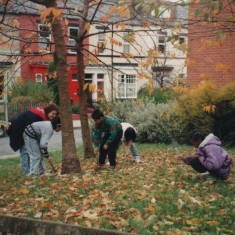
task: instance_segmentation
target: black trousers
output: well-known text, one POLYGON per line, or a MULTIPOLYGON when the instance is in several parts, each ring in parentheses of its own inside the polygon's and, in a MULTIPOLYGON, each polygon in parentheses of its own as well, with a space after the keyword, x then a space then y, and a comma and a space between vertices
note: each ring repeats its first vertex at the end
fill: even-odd
POLYGON ((190 166, 195 170, 200 173, 204 173, 208 171, 207 168, 204 167, 201 163, 198 158, 192 158, 192 159, 189 163, 190 166))
POLYGON ((105 162, 107 155, 109 160, 110 166, 116 166, 116 159, 117 151, 120 145, 121 137, 122 139, 123 131, 121 130, 118 132, 117 133, 115 139, 110 144, 109 142, 108 147, 105 151, 103 148, 106 142, 109 137, 109 135, 106 135, 102 140, 102 142, 99 148, 99 164, 105 164, 105 162))
POLYGON ((219 179, 224 180, 224 178, 221 178, 223 177, 217 175, 216 172, 208 170, 209 169, 205 168, 199 160, 198 158, 193 158, 189 163, 190 166, 195 170, 200 173, 204 173, 208 171, 211 175, 219 179))

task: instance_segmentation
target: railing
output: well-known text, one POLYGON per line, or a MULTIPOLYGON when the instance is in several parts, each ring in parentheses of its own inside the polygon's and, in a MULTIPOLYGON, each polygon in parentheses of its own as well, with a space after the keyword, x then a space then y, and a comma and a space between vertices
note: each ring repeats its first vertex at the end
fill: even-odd
POLYGON ((130 235, 130 233, 127 233, 102 229, 91 228, 79 226, 53 222, 20 217, 6 216, 0 215, 0 235, 130 235))
POLYGON ((9 120, 11 120, 18 116, 21 113, 28 110, 29 109, 33 107, 44 107, 48 105, 48 103, 34 103, 19 105, 19 104, 17 105, 9 103, 8 106, 9 120))

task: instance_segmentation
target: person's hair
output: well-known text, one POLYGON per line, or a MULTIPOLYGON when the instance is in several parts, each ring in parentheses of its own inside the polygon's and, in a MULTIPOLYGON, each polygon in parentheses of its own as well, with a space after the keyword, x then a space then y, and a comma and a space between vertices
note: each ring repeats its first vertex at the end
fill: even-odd
POLYGON ((102 117, 104 117, 104 116, 103 112, 98 109, 95 109, 92 113, 91 115, 92 119, 98 119, 102 117))
POLYGON ((44 107, 44 110, 47 117, 49 113, 55 110, 57 113, 57 115, 59 115, 59 111, 58 107, 54 104, 49 104, 48 106, 44 107))
POLYGON ((124 133, 125 141, 128 142, 131 140, 134 142, 135 142, 136 136, 136 132, 132 127, 128 127, 124 133))
POLYGON ((51 121, 52 125, 54 131, 58 125, 61 125, 61 120, 59 116, 57 116, 51 121))
POLYGON ((194 131, 196 132, 193 132, 191 136, 190 135, 189 140, 195 142, 195 141, 204 140, 206 136, 205 135, 205 134, 199 131, 194 131))

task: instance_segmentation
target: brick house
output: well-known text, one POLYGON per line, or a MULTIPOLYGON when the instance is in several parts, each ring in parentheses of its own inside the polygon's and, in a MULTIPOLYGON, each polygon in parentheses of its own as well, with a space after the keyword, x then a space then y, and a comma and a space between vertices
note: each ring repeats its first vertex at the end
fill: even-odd
MULTIPOLYGON (((21 63, 21 77, 25 80, 32 80, 36 83, 43 84, 46 82, 47 76, 48 64, 53 60, 51 52, 54 51, 53 44, 53 40, 52 35, 49 28, 42 24, 38 14, 33 14, 29 15, 19 14, 18 21, 20 25, 24 25, 24 29, 31 29, 31 31, 38 32, 38 36, 35 43, 30 42, 28 46, 25 41, 32 34, 24 30, 20 30, 20 38, 25 40, 20 41, 20 48, 24 48, 26 52, 28 49, 34 56, 27 56, 22 56, 21 63), (40 55, 40 51, 42 51, 42 55, 40 55)), ((67 39, 66 41, 68 48, 67 53, 68 75, 70 94, 71 101, 75 104, 79 101, 77 93, 78 87, 76 61, 76 53, 68 47, 74 44, 73 39, 67 39)), ((66 27, 68 30, 68 34, 72 35, 76 35, 79 29, 77 20, 69 20, 68 26, 66 27)), ((85 43, 88 44, 88 39, 86 39, 85 43)))
MULTIPOLYGON (((87 45, 87 50, 93 50, 96 46, 99 52, 98 59, 107 66, 100 66, 101 63, 92 63, 86 60, 85 77, 85 82, 94 84, 103 93, 87 91, 88 103, 96 102, 102 95, 108 100, 112 97, 116 99, 128 99, 137 98, 137 92, 147 81, 147 79, 138 79, 138 73, 143 69, 139 66, 147 60, 147 53, 150 48, 157 48, 160 53, 157 58, 158 66, 146 69, 150 76, 157 83, 159 79, 169 80, 181 74, 187 75, 185 64, 186 54, 182 53, 169 42, 167 42, 167 36, 170 35, 175 22, 171 22, 166 29, 161 30, 161 21, 166 22, 170 19, 187 18, 187 12, 182 7, 178 6, 169 10, 163 9, 164 14, 160 20, 153 23, 150 32, 144 32, 143 27, 140 19, 128 22, 125 31, 121 30, 113 35, 111 31, 109 34, 95 34, 101 32, 107 25, 116 29, 116 23, 123 20, 114 16, 110 22, 104 23, 92 24, 88 33, 95 36, 88 37, 84 43, 87 45), (139 45, 134 46, 125 39, 127 35, 135 31, 143 32, 136 36, 139 45), (112 37, 121 42, 121 47, 108 42, 112 37), (124 54, 133 54, 133 58, 125 58, 124 54), (134 48, 138 48, 137 52, 134 48)), ((50 29, 43 25, 39 18, 38 5, 28 1, 25 5, 13 5, 11 12, 19 22, 20 28, 19 36, 21 40, 18 47, 21 58, 19 68, 20 76, 24 79, 33 81, 42 84, 46 82, 46 75, 49 62, 52 61, 51 54, 53 50, 53 39, 51 35, 50 29), (34 41, 28 39, 32 36, 32 32, 36 33, 34 41)), ((66 41, 68 48, 68 75, 70 90, 70 96, 75 105, 79 100, 77 92, 78 88, 76 61, 76 53, 71 48, 75 43, 73 39, 67 37, 66 41)), ((65 15, 68 21, 67 31, 65 34, 76 36, 79 30, 78 23, 78 17, 67 12, 65 15)), ((179 43, 187 43, 187 28, 183 28, 179 39, 179 43)), ((99 18, 106 12, 103 7, 96 17, 99 18)), ((108 2, 113 3, 117 0, 110 0, 108 2)))
MULTIPOLYGON (((228 83, 235 82, 234 68, 235 66, 235 31, 231 29, 234 29, 234 22, 224 21, 223 28, 219 23, 223 19, 227 18, 234 19, 233 13, 235 10, 235 4, 224 4, 225 8, 223 12, 213 18, 214 23, 212 24, 206 23, 202 21, 198 23, 192 21, 189 23, 188 34, 188 42, 190 49, 188 55, 187 78, 187 87, 193 88, 197 86, 202 80, 211 81, 217 85, 220 86, 224 85, 228 83), (216 34, 219 30, 223 33, 222 38, 216 41, 216 34)), ((195 10, 200 8, 200 4, 196 6, 191 6, 190 13, 194 14, 195 10)), ((198 17, 197 20, 202 18, 198 17)))

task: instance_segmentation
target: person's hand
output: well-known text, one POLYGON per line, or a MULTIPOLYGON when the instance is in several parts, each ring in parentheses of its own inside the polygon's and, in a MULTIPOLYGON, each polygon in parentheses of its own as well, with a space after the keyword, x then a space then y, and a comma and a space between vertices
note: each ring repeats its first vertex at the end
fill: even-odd
POLYGON ((184 162, 185 164, 186 162, 186 158, 182 156, 178 156, 178 158, 177 156, 178 160, 180 160, 184 162))
POLYGON ((99 148, 97 147, 94 148, 94 153, 97 154, 98 154, 99 150, 99 148))
POLYGON ((51 158, 49 156, 47 159, 49 164, 50 163, 51 165, 52 161, 51 158))
POLYGON ((195 156, 193 157, 198 158, 199 156, 199 154, 197 153, 193 155, 195 156))
POLYGON ((125 155, 127 157, 129 157, 130 153, 128 152, 126 152, 125 155))
POLYGON ((103 147, 104 150, 107 150, 108 148, 109 147, 105 144, 103 147))

